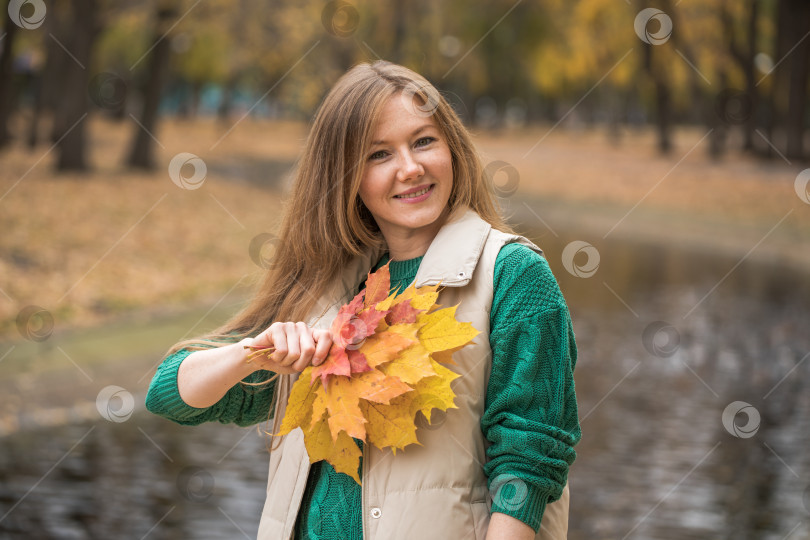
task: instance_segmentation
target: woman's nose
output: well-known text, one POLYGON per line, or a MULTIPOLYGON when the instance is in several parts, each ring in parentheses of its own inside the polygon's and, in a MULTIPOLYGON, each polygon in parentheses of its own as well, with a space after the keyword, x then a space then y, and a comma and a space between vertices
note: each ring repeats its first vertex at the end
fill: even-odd
POLYGON ((415 158, 413 154, 409 151, 405 151, 401 153, 399 167, 397 173, 398 180, 404 181, 424 175, 424 169, 420 163, 415 158))

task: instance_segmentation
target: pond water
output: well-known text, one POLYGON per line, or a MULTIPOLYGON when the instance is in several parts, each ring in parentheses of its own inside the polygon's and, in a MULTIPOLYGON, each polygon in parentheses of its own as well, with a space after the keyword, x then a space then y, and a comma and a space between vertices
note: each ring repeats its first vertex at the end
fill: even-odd
MULTIPOLYGON (((527 233, 543 248, 569 304, 578 344, 576 383, 583 436, 571 474, 570 538, 765 539, 808 538, 810 534, 810 377, 810 284, 807 275, 772 266, 660 246, 552 234, 540 230, 527 233), (576 239, 592 243, 600 263, 591 277, 574 277, 563 265, 564 248, 576 239)), ((111 361, 82 375, 3 373, 0 413, 14 406, 20 420, 0 437, 0 538, 255 538, 264 497, 267 464, 265 440, 256 429, 215 424, 184 428, 146 413, 141 405, 149 377, 143 377, 157 357, 111 361), (124 423, 99 419, 94 401, 102 381, 131 389, 138 407, 124 423), (35 412, 31 395, 74 402, 60 415, 35 412)), ((587 274, 587 250, 568 258, 587 274)))

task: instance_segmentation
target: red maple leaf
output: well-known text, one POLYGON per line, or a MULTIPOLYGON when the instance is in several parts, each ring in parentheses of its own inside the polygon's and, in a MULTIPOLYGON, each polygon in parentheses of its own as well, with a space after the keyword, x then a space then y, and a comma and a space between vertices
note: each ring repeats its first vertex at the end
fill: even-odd
POLYGON ((385 317, 386 323, 389 325, 393 325, 401 323, 415 323, 417 315, 423 311, 412 307, 411 305, 410 298, 400 303, 393 305, 385 317))
MULTIPOLYGON (((319 376, 323 385, 326 386, 329 375, 340 375, 349 377, 354 373, 362 373, 372 369, 369 365, 364 355, 358 350, 369 336, 373 336, 381 321, 385 319, 389 310, 377 311, 373 305, 365 309, 364 296, 368 289, 364 289, 347 304, 341 307, 335 319, 330 326, 330 332, 333 342, 331 349, 324 363, 313 368, 311 383, 319 376)), ((382 285, 388 287, 389 280, 386 275, 383 279, 370 275, 371 284, 375 289, 374 296, 379 298, 382 285)))

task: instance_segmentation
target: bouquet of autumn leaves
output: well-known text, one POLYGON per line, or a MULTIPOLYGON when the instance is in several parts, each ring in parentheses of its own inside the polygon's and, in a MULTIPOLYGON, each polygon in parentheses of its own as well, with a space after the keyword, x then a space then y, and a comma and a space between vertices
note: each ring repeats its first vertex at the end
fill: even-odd
MULTIPOLYGON (((400 293, 396 291, 389 295, 390 283, 389 265, 367 275, 366 288, 340 309, 330 328, 333 343, 327 358, 320 366, 308 366, 294 383, 278 436, 283 436, 300 426, 311 463, 326 459, 338 472, 346 473, 360 483, 357 473, 361 451, 351 438, 356 438, 382 449, 388 447, 394 452, 412 443, 420 444, 416 437, 415 415, 420 411, 430 423, 432 409, 456 408, 450 382, 459 376, 441 364, 452 364, 452 354, 466 345, 479 333, 470 323, 458 322, 455 318, 456 306, 438 309, 438 285, 416 289, 413 284, 400 293)), ((249 359, 271 351, 260 348, 249 354, 249 359)))

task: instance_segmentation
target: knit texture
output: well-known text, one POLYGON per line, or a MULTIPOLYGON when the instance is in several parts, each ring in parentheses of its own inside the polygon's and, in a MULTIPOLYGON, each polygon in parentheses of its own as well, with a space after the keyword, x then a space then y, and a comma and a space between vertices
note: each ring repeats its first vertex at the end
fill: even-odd
POLYGON ((492 444, 487 450, 488 461, 483 467, 493 499, 492 512, 500 512, 516 518, 538 531, 546 505, 559 499, 566 484, 569 467, 577 457, 574 448, 581 438, 573 374, 577 357, 575 338, 567 305, 545 258, 519 244, 510 244, 502 248, 496 260, 490 338, 493 362, 486 395, 485 410, 481 420, 482 431, 492 444))
MULTIPOLYGON (((493 303, 490 315, 491 329, 492 367, 480 429, 492 444, 486 451, 490 460, 484 466, 493 500, 492 512, 500 512, 518 519, 538 531, 546 505, 560 498, 567 479, 568 469, 576 457, 574 447, 581 438, 573 376, 577 355, 575 338, 567 306, 546 259, 521 244, 508 244, 501 249, 495 262, 493 303)), ((349 475, 337 473, 329 463, 321 461, 311 467, 296 526, 296 538, 300 540, 362 540, 361 488, 349 475)), ((208 409, 195 409, 184 404, 177 393, 176 371, 185 355, 180 351, 165 359, 152 382, 147 400, 154 394, 149 410, 180 423, 193 424, 214 420, 242 424, 267 419, 272 391, 252 391, 238 384, 218 403, 208 409)), ((422 256, 408 261, 391 261, 391 290, 408 286, 415 278, 422 256)), ((387 254, 373 269, 379 268, 389 260, 387 254)), ((362 457, 358 473, 362 472, 362 457)), ((362 442, 354 439, 362 449, 362 442)))
MULTIPOLYGON (((198 425, 205 422, 216 421, 223 423, 233 423, 240 426, 250 426, 269 419, 275 381, 267 382, 258 386, 238 384, 233 387, 213 406, 206 408, 197 408, 187 405, 180 396, 177 384, 177 375, 181 362, 194 351, 184 348, 165 358, 159 367, 150 384, 146 399, 146 408, 151 412, 183 425, 198 425)), ((261 383, 269 380, 274 373, 264 370, 257 370, 242 381, 251 384, 261 383)))

